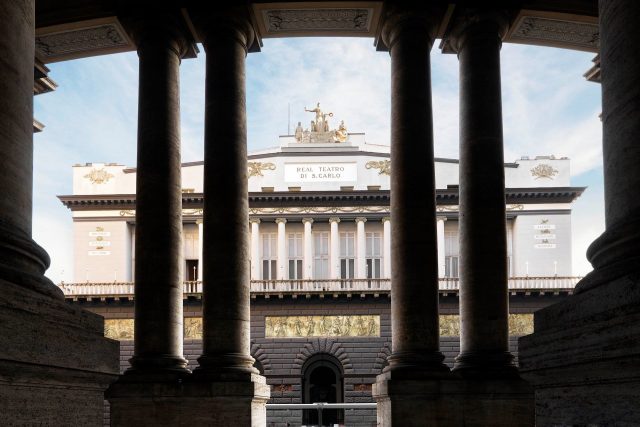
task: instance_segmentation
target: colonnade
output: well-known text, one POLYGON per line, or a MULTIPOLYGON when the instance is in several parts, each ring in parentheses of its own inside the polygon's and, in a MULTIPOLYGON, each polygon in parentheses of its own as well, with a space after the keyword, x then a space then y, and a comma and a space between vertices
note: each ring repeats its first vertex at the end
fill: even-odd
MULTIPOLYGON (((444 365, 439 345, 438 308, 438 245, 436 216, 430 69, 429 55, 442 11, 425 7, 408 9, 390 4, 385 13, 382 40, 391 53, 391 162, 391 221, 383 223, 385 232, 393 236, 391 255, 392 287, 392 350, 387 368, 374 387, 381 425, 422 426, 436 421, 448 426, 471 422, 469 417, 490 417, 492 425, 533 425, 533 392, 518 379, 507 344, 507 297, 505 217, 499 51, 507 20, 503 12, 458 8, 446 36, 461 63, 460 140, 461 353, 452 372, 444 365)), ((179 63, 191 41, 177 11, 156 11, 131 24, 140 62, 136 258, 136 338, 132 366, 109 391, 113 422, 118 425, 180 425, 186 422, 225 425, 229 419, 239 425, 265 425, 264 404, 270 395, 263 378, 256 374, 249 351, 249 251, 248 212, 246 154, 245 58, 255 36, 245 9, 196 12, 194 23, 206 49, 203 256, 208 262, 203 272, 203 353, 193 374, 188 371, 182 352, 182 304, 179 243, 181 239, 179 128, 179 63)), ((640 71, 635 18, 640 16, 639 5, 631 0, 602 0, 601 4, 605 196, 607 229, 588 252, 597 273, 575 291, 585 295, 611 280, 637 273, 639 200, 635 195, 638 181, 640 90, 634 79, 640 71)), ((0 202, 0 276, 4 280, 56 300, 60 295, 42 275, 48 263, 46 254, 31 239, 32 136, 33 0, 0 3, 0 13, 11 25, 0 26, 0 179, 4 192, 0 202)), ((629 281, 607 285, 614 294, 629 281)), ((331 221, 331 235, 338 233, 338 220, 331 221)), ((305 221, 305 235, 308 240, 312 221, 305 221)), ((358 221, 358 235, 362 236, 365 221, 358 221)))

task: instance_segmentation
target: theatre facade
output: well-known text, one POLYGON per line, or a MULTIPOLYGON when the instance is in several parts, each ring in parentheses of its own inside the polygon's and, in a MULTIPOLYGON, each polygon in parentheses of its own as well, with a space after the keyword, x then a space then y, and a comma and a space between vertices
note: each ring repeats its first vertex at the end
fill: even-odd
MULTIPOLYGON (((390 216, 390 182, 395 171, 391 167, 389 146, 369 144, 365 134, 349 132, 343 120, 334 125, 318 103, 308 128, 299 123, 292 135, 279 136, 278 146, 249 153, 246 174, 249 191, 249 220, 245 227, 250 235, 250 248, 246 255, 251 277, 251 354, 271 388, 271 403, 340 403, 373 402, 372 387, 391 353, 391 324, 393 220, 390 216)), ((121 371, 127 369, 133 352, 136 221, 136 169, 119 164, 90 163, 73 166, 73 195, 58 196, 73 216, 74 278, 59 284, 68 302, 105 316, 105 335, 120 341, 121 371)), ((570 185, 570 159, 536 155, 505 164, 507 261, 509 278, 509 349, 517 355, 517 337, 533 332, 533 312, 569 296, 578 280, 571 269, 571 207, 585 189, 570 185)), ((459 352, 459 205, 459 161, 454 159, 435 158, 435 169, 438 260, 439 284, 440 340, 446 363, 451 366, 459 352)), ((202 352, 202 276, 209 263, 203 256, 203 162, 182 164, 182 276, 184 280, 184 352, 191 368, 197 367, 196 359, 202 352)), ((376 426, 376 409, 326 411, 324 420, 353 426, 376 426)), ((268 425, 296 425, 317 423, 315 411, 268 409, 268 425)), ((217 179, 225 181, 224 170, 217 179)))

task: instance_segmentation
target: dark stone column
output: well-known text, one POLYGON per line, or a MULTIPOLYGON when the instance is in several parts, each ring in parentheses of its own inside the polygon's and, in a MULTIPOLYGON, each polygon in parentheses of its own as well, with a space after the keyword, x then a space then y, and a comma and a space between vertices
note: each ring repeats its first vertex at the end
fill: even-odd
POLYGON ((198 360, 200 365, 197 373, 226 371, 247 372, 258 372, 252 367, 254 360, 250 355, 250 292, 248 208, 246 105, 245 96, 245 58, 254 36, 253 31, 248 22, 236 17, 218 16, 215 21, 203 26, 202 31, 206 53, 204 186, 204 202, 203 223, 204 229, 203 252, 206 265, 203 274, 203 354, 198 360))
POLYGON ((456 34, 453 38, 453 47, 457 51, 460 65, 460 163, 459 167, 460 205, 459 227, 460 253, 460 310, 461 332, 460 354, 456 359, 454 371, 470 371, 488 376, 508 372, 515 373, 513 358, 508 347, 508 292, 505 191, 501 97, 500 60, 501 37, 506 29, 506 17, 497 14, 474 14, 461 17, 455 28, 456 34))
POLYGON ((164 17, 158 17, 155 21, 138 23, 134 35, 137 40, 139 64, 138 148, 137 171, 135 282, 135 348, 128 374, 144 373, 148 371, 188 373, 186 360, 183 356, 183 289, 181 273, 182 253, 182 226, 179 84, 179 64, 188 44, 175 23, 164 17))
POLYGON ((435 199, 435 175, 433 145, 430 60, 430 53, 434 36, 434 26, 426 14, 399 13, 385 24, 383 38, 390 51, 391 59, 391 156, 392 168, 391 181, 392 275, 392 354, 389 358, 389 369, 406 368, 424 370, 449 371, 442 362, 444 358, 439 349, 437 238, 435 199))
POLYGON ((606 231, 588 248, 587 257, 595 269, 576 286, 574 294, 561 302, 535 312, 535 332, 519 339, 519 358, 521 374, 536 388, 536 424, 541 426, 566 425, 640 425, 640 413, 637 409, 640 386, 640 343, 637 338, 640 333, 640 200, 637 196, 640 177, 638 166, 640 159, 640 88, 637 83, 640 67, 640 33, 637 26, 640 21, 640 2, 632 0, 600 0, 599 5, 600 31, 600 56, 602 83, 602 109, 606 231))
POLYGON ((22 425, 101 425, 104 411, 104 391, 119 373, 119 343, 104 338, 104 323, 102 317, 66 303, 60 290, 43 275, 50 262, 46 252, 32 240, 33 131, 34 51, 34 0, 0 1, 0 402, 1 424, 22 425))
POLYGON ((34 35, 34 0, 28 0, 23 2, 1 2, 0 13, 3 22, 0 29, 0 99, 0 184, 2 188, 0 199, 0 278, 50 296, 62 299, 62 292, 43 275, 50 263, 47 253, 32 240, 33 135, 34 35))
POLYGON ((637 53, 637 44, 640 40, 637 29, 637 19, 640 15, 640 6, 637 2, 618 0, 600 2, 601 49, 602 87, 603 155, 604 170, 606 231, 589 247, 587 256, 596 271, 578 285, 575 292, 579 293, 599 284, 640 269, 640 253, 640 199, 636 195, 640 182, 640 170, 637 163, 640 158, 640 146, 637 142, 640 134, 640 88, 633 77, 640 69, 640 57, 637 53))

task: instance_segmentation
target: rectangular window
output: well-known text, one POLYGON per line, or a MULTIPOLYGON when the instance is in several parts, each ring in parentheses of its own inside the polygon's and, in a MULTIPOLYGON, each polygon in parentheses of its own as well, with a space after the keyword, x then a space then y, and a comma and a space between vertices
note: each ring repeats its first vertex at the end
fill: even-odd
POLYGON ((184 261, 186 262, 185 269, 185 280, 188 281, 197 281, 198 279, 198 260, 196 259, 188 259, 184 261))
POLYGON ((367 278, 371 279, 372 278, 376 279, 381 277, 382 273, 381 269, 382 263, 382 237, 380 232, 368 232, 366 235, 366 256, 367 274, 367 278))
POLYGON ((455 278, 459 277, 459 251, 458 234, 455 232, 445 232, 445 277, 455 278))
POLYGON ((355 276, 355 232, 344 232, 340 234, 340 253, 341 279, 353 279, 355 276))
POLYGON ((313 267, 313 275, 314 279, 329 279, 329 232, 317 232, 313 234, 314 246, 314 251, 313 258, 314 262, 313 267))
POLYGON ((277 277, 277 237, 275 233, 265 233, 261 235, 262 243, 262 280, 275 280, 277 277))
POLYGON ((302 233, 290 233, 288 236, 288 277, 290 280, 301 279, 303 278, 303 272, 302 268, 303 264, 303 237, 302 233))

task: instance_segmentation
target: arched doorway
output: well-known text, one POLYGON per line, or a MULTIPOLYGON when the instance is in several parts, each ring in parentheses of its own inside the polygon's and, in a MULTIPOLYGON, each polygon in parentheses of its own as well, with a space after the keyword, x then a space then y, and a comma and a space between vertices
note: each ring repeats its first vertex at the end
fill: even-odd
MULTIPOLYGON (((314 403, 318 402, 331 403, 342 403, 344 394, 343 391, 343 375, 340 362, 333 356, 326 354, 318 354, 309 359, 303 368, 303 403, 314 403)), ((344 423, 344 410, 328 409, 322 410, 322 425, 327 426, 331 426, 344 423)), ((305 410, 303 413, 303 424, 309 426, 319 425, 319 416, 317 410, 305 410)))

